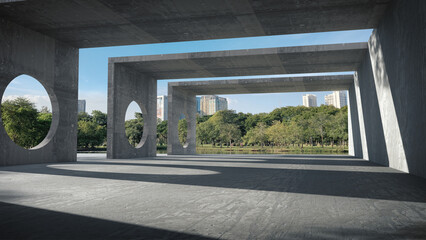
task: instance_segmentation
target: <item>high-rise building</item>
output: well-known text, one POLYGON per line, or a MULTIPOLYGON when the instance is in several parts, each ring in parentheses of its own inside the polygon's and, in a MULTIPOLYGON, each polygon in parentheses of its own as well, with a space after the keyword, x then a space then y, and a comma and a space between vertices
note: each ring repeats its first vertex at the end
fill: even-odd
POLYGON ((201 101, 201 97, 196 97, 196 101, 197 111, 198 114, 201 114, 201 107, 200 109, 201 105, 200 107, 201 101))
POLYGON ((317 107, 317 99, 316 95, 311 94, 307 94, 303 96, 303 105, 306 107, 317 107))
POLYGON ((78 100, 78 113, 85 112, 86 112, 86 100, 78 100))
POLYGON ((229 109, 228 108, 228 102, 226 98, 216 96, 212 95, 208 95, 206 96, 202 96, 200 99, 200 114, 203 115, 212 115, 218 111, 225 110, 229 109))
POLYGON ((347 96, 346 91, 334 91, 333 93, 325 96, 325 104, 327 105, 331 105, 337 108, 340 108, 347 105, 347 96))
POLYGON ((168 97, 164 95, 160 96, 157 96, 157 118, 162 119, 160 120, 164 121, 168 119, 168 97))

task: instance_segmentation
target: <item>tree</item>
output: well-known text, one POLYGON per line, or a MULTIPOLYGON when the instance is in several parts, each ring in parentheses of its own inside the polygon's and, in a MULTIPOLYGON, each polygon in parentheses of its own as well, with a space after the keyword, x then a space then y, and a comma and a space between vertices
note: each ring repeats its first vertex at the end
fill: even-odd
POLYGON ((166 119, 165 121, 161 121, 157 126, 157 144, 162 145, 168 144, 167 143, 168 126, 168 122, 166 119))
POLYGON ((7 100, 2 103, 1 108, 1 114, 3 123, 6 131, 10 138, 18 145, 25 148, 31 148, 39 144, 46 136, 50 128, 51 120, 51 113, 50 115, 46 113, 39 117, 39 113, 31 101, 25 98, 20 97, 13 100, 7 100))
POLYGON ((102 130, 102 126, 100 126, 94 122, 92 121, 78 121, 78 146, 86 148, 86 149, 93 148, 102 144, 104 140, 104 138, 102 130))
POLYGON ((234 124, 224 123, 226 124, 221 124, 220 129, 219 138, 221 142, 225 142, 229 143, 229 146, 231 146, 233 140, 234 142, 237 141, 241 138, 241 133, 238 127, 234 124))
POLYGON ((98 110, 93 110, 92 113, 92 121, 93 121, 99 125, 103 127, 107 127, 107 114, 104 113, 98 110))
POLYGON ((184 119, 180 119, 178 123, 178 135, 180 143, 183 145, 187 143, 187 134, 188 134, 187 130, 188 126, 187 121, 184 117, 184 119))
POLYGON ((281 146, 285 144, 286 142, 286 135, 288 134, 284 125, 284 124, 279 121, 275 120, 277 121, 274 121, 272 126, 268 128, 266 132, 267 132, 268 140, 278 146, 281 146))
POLYGON ((133 146, 137 146, 140 142, 142 138, 143 134, 143 128, 144 124, 143 117, 142 113, 135 113, 135 119, 133 119, 125 121, 125 132, 130 144, 133 146))

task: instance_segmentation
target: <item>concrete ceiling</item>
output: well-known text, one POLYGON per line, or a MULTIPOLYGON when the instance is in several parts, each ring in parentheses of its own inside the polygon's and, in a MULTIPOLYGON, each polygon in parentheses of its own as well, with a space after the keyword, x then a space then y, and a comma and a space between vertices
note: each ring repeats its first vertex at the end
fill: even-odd
POLYGON ((367 43, 350 43, 348 44, 338 44, 306 46, 240 50, 205 52, 174 54, 125 57, 110 58, 109 62, 121 65, 158 79, 170 79, 235 76, 265 75, 278 74, 310 73, 356 71, 367 51, 367 43))
POLYGON ((153 0, 147 1, 119 0, 0 0, 0 17, 4 18, 67 43, 72 46, 82 48, 149 43, 228 38, 301 33, 376 28, 390 0, 323 0, 319 1, 307 0, 177 0, 153 0))
POLYGON ((168 86, 177 89, 190 92, 196 95, 232 94, 266 93, 293 92, 331 91, 348 90, 351 85, 353 85, 353 75, 330 75, 326 76, 314 76, 292 77, 270 78, 248 79, 222 80, 200 81, 168 82, 168 86))

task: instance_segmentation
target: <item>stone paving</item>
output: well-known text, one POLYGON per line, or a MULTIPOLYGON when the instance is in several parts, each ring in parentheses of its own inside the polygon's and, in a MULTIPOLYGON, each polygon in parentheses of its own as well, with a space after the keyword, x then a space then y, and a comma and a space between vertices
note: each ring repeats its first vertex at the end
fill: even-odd
POLYGON ((107 160, 104 154, 79 154, 78 162, 28 165, 0 168, 0 239, 308 239, 426 239, 426 179, 417 177, 352 157, 335 155, 206 155, 160 156, 149 158, 118 160, 107 160))

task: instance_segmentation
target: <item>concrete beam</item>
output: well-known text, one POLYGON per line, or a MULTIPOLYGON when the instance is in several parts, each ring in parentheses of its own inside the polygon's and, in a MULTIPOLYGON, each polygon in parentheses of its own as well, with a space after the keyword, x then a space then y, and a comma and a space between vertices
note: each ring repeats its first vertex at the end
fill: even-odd
POLYGON ((359 67, 363 58, 367 52, 367 43, 349 43, 347 44, 336 44, 288 47, 223 51, 171 54, 111 58, 110 61, 136 70, 142 73, 153 77, 157 79, 169 79, 190 78, 213 77, 241 76, 283 74, 302 73, 333 72, 356 71, 359 67))
POLYGON ((165 42, 185 41, 288 34, 376 28, 390 0, 355 0, 337 1, 333 0, 311 1, 267 1, 227 0, 205 1, 194 0, 184 1, 157 1, 73 0, 61 1, 40 0, 36 1, 0 1, 0 15, 7 19, 25 27, 52 37, 75 47, 81 48, 165 42))

